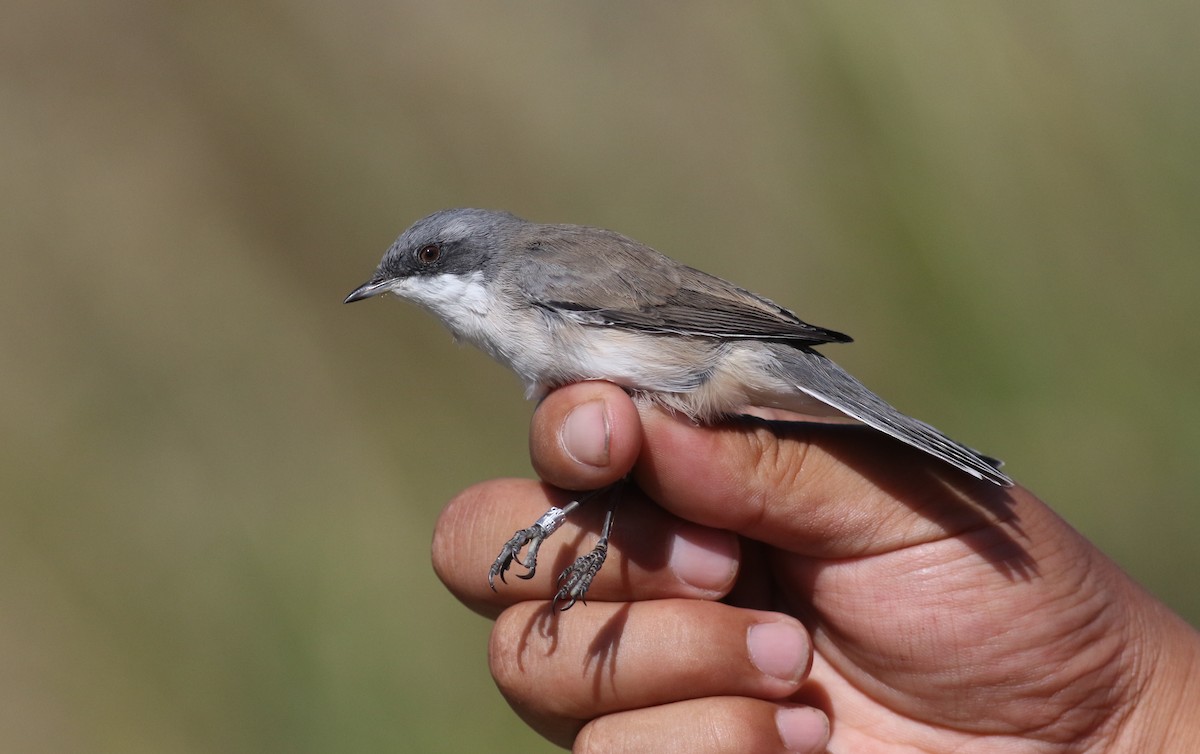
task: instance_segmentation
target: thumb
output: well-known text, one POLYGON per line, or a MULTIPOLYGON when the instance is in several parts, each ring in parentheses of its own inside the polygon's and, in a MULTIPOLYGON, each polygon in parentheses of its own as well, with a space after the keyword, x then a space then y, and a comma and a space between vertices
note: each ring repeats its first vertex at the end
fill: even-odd
POLYGON ((658 503, 676 515, 710 527, 725 529, 797 554, 819 558, 842 558, 877 554, 940 539, 1011 517, 1009 491, 973 478, 866 427, 798 422, 769 422, 750 418, 704 427, 650 405, 640 408, 644 440, 635 473, 639 486, 658 503))

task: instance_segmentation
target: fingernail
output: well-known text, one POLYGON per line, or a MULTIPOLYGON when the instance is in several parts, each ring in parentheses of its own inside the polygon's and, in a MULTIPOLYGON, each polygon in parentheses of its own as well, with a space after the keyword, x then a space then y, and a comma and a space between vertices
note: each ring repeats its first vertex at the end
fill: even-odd
POLYGON ((788 751, 809 753, 825 751, 830 732, 828 719, 824 713, 819 710, 808 707, 781 708, 776 714, 776 724, 782 742, 788 751))
POLYGON ((756 624, 749 629, 747 640, 750 657, 754 665, 765 674, 790 682, 799 681, 807 670, 809 662, 809 645, 807 637, 799 625, 789 621, 776 621, 774 622, 756 624))
POLYGON ((593 400, 575 407, 567 416, 560 431, 560 443, 568 455, 578 463, 595 467, 603 467, 609 464, 610 429, 604 402, 600 400, 593 400))
POLYGON ((669 566, 673 574, 682 582, 693 587, 716 594, 726 592, 736 576, 738 564, 736 538, 728 532, 695 526, 680 527, 674 538, 670 549, 669 566))

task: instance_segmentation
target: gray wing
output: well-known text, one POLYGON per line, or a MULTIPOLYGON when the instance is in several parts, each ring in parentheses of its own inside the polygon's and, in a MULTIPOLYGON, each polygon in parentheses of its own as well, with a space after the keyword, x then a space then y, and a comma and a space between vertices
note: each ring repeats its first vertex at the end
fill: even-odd
MULTIPOLYGON (((768 346, 776 356, 780 377, 800 391, 830 405, 847 415, 958 468, 977 478, 987 480, 1005 487, 1013 486, 1013 481, 999 469, 1002 463, 948 437, 932 426, 900 412, 875 394, 834 362, 815 351, 768 346)), ((779 407, 789 408, 784 400, 779 407)))
POLYGON ((847 335, 805 323, 790 311, 722 279, 675 262, 652 249, 616 233, 577 226, 534 226, 525 245, 529 252, 525 266, 514 281, 534 306, 550 309, 583 324, 631 329, 646 332, 720 338, 777 340, 802 345, 851 341, 847 335))

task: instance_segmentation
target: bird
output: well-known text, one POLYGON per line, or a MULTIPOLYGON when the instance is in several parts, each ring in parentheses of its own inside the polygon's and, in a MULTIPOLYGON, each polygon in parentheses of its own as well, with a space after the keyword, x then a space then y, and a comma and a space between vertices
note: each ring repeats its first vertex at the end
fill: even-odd
MULTIPOLYGON (((538 399, 559 386, 587 380, 608 380, 640 400, 650 401, 705 426, 747 414, 749 408, 777 409, 807 417, 861 423, 928 454, 972 477, 1004 487, 1014 484, 999 461, 955 441, 928 424, 901 413, 815 348, 852 342, 848 335, 804 322, 790 310, 730 282, 681 263, 637 241, 613 231, 581 225, 533 223, 503 211, 456 207, 435 212, 415 222, 387 249, 372 276, 344 299, 346 304, 386 293, 414 302, 436 316, 458 340, 472 344, 512 370, 525 384, 527 397, 538 399)), ((526 570, 520 578, 533 578, 540 546, 589 495, 549 511, 506 543, 487 574, 492 589, 516 561, 526 570)), ((596 546, 560 574, 554 604, 565 601, 564 611, 583 598, 606 557, 616 503, 610 503, 596 546)))

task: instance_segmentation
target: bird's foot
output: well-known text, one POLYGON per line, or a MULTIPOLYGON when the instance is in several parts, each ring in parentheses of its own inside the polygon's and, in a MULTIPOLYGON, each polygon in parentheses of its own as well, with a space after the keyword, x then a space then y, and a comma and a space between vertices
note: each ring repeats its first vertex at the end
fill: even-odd
POLYGON ((536 572, 538 552, 543 541, 559 528, 567 513, 562 509, 553 507, 530 527, 516 532, 510 540, 504 545, 489 571, 488 582, 492 590, 497 591, 494 584, 495 576, 499 576, 502 582, 506 583, 505 575, 515 561, 526 569, 525 574, 516 574, 518 578, 527 579, 533 578, 536 572), (519 555, 525 545, 529 546, 523 558, 519 555))
POLYGON ((570 608, 578 601, 586 602, 585 595, 593 579, 602 567, 607 555, 608 545, 607 537, 603 537, 597 543, 593 550, 587 554, 578 558, 573 564, 563 571, 558 580, 558 590, 554 598, 552 607, 556 609, 560 602, 570 600, 561 610, 564 611, 570 608))

